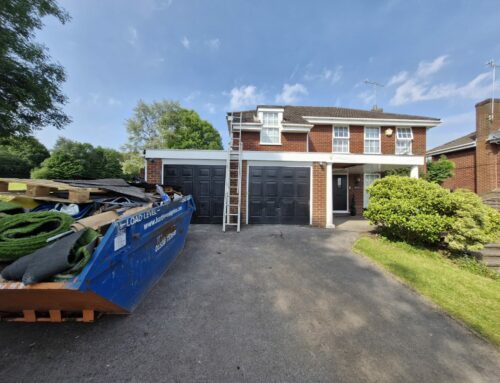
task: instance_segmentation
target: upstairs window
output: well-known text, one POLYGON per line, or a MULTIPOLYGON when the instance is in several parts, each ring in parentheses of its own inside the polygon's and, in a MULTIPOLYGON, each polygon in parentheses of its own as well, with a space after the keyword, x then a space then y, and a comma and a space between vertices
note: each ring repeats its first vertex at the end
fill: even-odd
POLYGON ((261 139, 261 144, 280 144, 280 126, 277 112, 263 112, 263 126, 261 132, 260 141, 261 139))
POLYGON ((347 127, 334 127, 333 142, 333 152, 336 153, 349 153, 349 128, 347 127))
POLYGON ((380 154, 380 127, 365 127, 364 132, 364 153, 373 154, 380 154))
POLYGON ((408 154, 412 154, 412 138, 413 140, 412 129, 409 127, 405 127, 401 128, 396 128, 396 147, 395 154, 399 155, 408 154))

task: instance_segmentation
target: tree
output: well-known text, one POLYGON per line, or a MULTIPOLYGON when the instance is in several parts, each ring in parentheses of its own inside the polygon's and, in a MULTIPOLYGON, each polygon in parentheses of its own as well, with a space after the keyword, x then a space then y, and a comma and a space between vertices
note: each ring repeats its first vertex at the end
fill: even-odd
POLYGON ((445 155, 441 155, 439 159, 435 161, 431 160, 427 162, 427 173, 425 177, 428 181, 438 183, 440 186, 444 180, 454 175, 454 171, 455 166, 454 162, 448 160, 445 155))
POLYGON ((43 27, 42 18, 46 16, 54 16, 63 24, 69 20, 69 15, 53 0, 1 0, 0 5, 0 137, 19 136, 29 135, 34 131, 48 125, 52 125, 59 129, 71 121, 61 108, 66 102, 67 98, 62 94, 61 85, 65 80, 65 73, 63 67, 58 64, 51 62, 45 47, 33 40, 37 31, 43 27))
POLYGON ((144 166, 144 159, 141 155, 137 153, 130 152, 123 155, 124 160, 122 162, 122 169, 124 176, 128 179, 132 179, 132 178, 140 176, 141 170, 144 166))
POLYGON ((42 162, 44 160, 50 156, 50 154, 46 147, 42 144, 33 136, 17 137, 12 137, 0 140, 0 151, 9 153, 19 157, 28 162, 30 170, 39 166, 42 162))
POLYGON ((22 158, 18 155, 11 153, 5 151, 0 149, 0 177, 29 178, 30 172, 30 164, 26 160, 22 158))
POLYGON ((178 102, 164 100, 150 104, 140 101, 134 110, 134 116, 127 121, 127 130, 129 138, 128 143, 125 147, 128 152, 138 153, 145 149, 171 148, 194 149, 222 149, 222 145, 221 138, 217 130, 208 122, 202 119, 195 111, 182 108, 178 102))
POLYGON ((107 178, 118 178, 122 177, 121 164, 121 154, 117 151, 113 149, 99 147, 95 148, 90 144, 86 143, 81 143, 63 138, 59 138, 55 145, 50 157, 43 161, 40 168, 33 170, 31 174, 33 178, 62 179, 84 179, 107 178))

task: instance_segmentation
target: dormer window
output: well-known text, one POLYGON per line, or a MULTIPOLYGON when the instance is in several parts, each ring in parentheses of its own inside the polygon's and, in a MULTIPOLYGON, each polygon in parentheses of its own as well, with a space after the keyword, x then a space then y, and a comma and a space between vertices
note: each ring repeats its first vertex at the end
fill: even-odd
POLYGON ((261 144, 280 144, 280 127, 279 116, 278 112, 263 112, 263 124, 260 137, 261 144))

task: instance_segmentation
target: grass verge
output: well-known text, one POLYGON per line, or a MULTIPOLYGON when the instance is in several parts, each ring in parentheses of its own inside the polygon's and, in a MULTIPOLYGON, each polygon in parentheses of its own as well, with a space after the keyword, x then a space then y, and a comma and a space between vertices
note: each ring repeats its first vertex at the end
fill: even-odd
POLYGON ((354 251, 370 258, 395 275, 421 294, 429 298, 452 316, 462 321, 496 345, 500 347, 500 281, 478 275, 459 267, 449 260, 442 256, 437 252, 419 248, 400 242, 393 242, 380 237, 369 236, 359 238, 354 245, 354 251))

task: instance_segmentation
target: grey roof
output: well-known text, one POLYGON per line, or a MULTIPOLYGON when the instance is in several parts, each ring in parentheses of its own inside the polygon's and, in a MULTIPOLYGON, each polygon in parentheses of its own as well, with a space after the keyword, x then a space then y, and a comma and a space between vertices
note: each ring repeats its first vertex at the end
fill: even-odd
MULTIPOLYGON (((298 106, 288 106, 262 105, 257 107, 280 108, 284 108, 284 114, 283 119, 285 122, 302 124, 308 123, 302 118, 305 116, 346 118, 363 118, 386 119, 426 120, 438 122, 439 118, 402 114, 390 113, 379 111, 366 110, 337 107, 298 106)), ((234 112, 234 116, 238 116, 241 112, 243 117, 243 122, 257 122, 256 110, 246 110, 248 111, 234 112)))
POLYGON ((447 151, 451 151, 456 150, 456 147, 460 147, 468 144, 472 146, 476 143, 476 132, 471 132, 471 133, 448 142, 442 145, 436 147, 426 152, 428 155, 432 155, 434 153, 446 153, 447 151))

